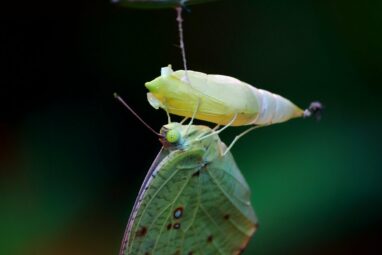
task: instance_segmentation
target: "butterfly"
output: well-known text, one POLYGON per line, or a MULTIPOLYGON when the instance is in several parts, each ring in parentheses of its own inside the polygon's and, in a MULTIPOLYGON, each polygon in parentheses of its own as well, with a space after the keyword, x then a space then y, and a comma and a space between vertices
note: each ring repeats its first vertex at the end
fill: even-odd
POLYGON ((173 122, 163 126, 159 134, 163 147, 152 164, 142 185, 136 200, 128 222, 119 255, 138 254, 150 255, 157 254, 183 254, 187 255, 204 254, 240 254, 244 249, 258 227, 258 221, 250 201, 250 190, 248 185, 236 164, 231 153, 225 153, 227 148, 216 133, 210 127, 199 125, 187 125, 173 122))

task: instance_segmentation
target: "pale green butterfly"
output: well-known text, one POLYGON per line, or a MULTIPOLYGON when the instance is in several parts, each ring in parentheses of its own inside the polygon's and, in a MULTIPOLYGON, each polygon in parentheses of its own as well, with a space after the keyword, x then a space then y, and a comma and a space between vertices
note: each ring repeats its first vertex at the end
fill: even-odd
MULTIPOLYGON (((242 252, 257 228, 257 219, 250 202, 250 189, 235 162, 230 152, 226 153, 227 148, 215 131, 206 126, 188 125, 173 122, 163 126, 159 134, 163 147, 154 161, 142 185, 130 216, 121 247, 120 255, 135 254, 151 255, 156 254, 183 254, 187 255, 196 254, 238 254, 242 252)), ((123 101, 117 96, 117 100, 123 101)), ((146 126, 143 121, 133 112, 146 126)))
POLYGON ((139 8, 168 8, 180 6, 184 6, 196 4, 213 1, 217 1, 215 0, 110 0, 114 3, 118 3, 123 6, 139 8))

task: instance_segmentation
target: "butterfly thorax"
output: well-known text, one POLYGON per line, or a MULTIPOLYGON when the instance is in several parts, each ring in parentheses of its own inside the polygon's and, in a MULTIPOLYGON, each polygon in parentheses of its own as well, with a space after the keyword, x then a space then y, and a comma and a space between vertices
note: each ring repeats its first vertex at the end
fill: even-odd
POLYGON ((206 151, 205 158, 211 160, 222 155, 222 149, 217 150, 216 145, 217 143, 221 148, 226 147, 219 139, 218 135, 214 134, 212 129, 206 126, 198 125, 183 125, 177 122, 173 122, 163 126, 160 132, 162 136, 160 140, 165 149, 170 151, 181 150, 186 150, 190 148, 200 148, 206 151), (212 149, 211 145, 215 145, 212 149))

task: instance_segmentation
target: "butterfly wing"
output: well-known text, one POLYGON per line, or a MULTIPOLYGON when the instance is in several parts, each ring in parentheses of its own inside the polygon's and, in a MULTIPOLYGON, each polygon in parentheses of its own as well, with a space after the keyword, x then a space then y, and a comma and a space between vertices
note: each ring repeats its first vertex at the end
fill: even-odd
POLYGON ((249 200, 249 188, 234 161, 232 156, 229 152, 225 157, 219 157, 207 162, 205 158, 206 152, 204 148, 194 148, 186 150, 175 150, 168 154, 155 168, 150 175, 152 176, 144 188, 146 191, 138 198, 140 202, 136 204, 133 210, 134 216, 130 218, 125 243, 122 248, 121 254, 234 254, 240 253, 256 229, 257 220, 249 200))
POLYGON ((197 254, 238 254, 243 251, 257 227, 257 219, 250 203, 250 191, 248 186, 234 160, 231 153, 227 153, 226 157, 219 157, 204 167, 200 173, 199 181, 201 188, 201 199, 197 216, 198 220, 194 224, 195 231, 198 233, 194 247, 198 247, 197 244, 201 244, 205 247, 197 254))
POLYGON ((161 149, 154 160, 149 169, 142 184, 136 200, 134 204, 132 212, 130 215, 127 227, 126 228, 122 242, 121 251, 120 249, 120 254, 124 254, 124 250, 126 249, 127 242, 129 233, 132 227, 132 223, 134 222, 134 218, 140 205, 143 196, 146 189, 146 186, 148 186, 153 175, 154 170, 156 169, 158 165, 169 153, 169 152, 162 147, 161 149))

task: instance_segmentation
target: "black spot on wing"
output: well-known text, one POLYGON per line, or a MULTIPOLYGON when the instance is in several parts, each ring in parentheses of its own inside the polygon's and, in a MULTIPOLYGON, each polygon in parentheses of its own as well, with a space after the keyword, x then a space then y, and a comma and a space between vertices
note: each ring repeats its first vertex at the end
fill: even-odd
POLYGON ((175 223, 173 226, 174 229, 179 229, 181 225, 179 224, 181 223, 175 223))
POLYGON ((136 234, 137 237, 142 237, 146 235, 147 233, 147 228, 145 227, 143 227, 139 229, 136 234))
POLYGON ((179 207, 174 210, 174 214, 173 215, 175 219, 178 219, 182 217, 183 213, 183 207, 179 207))

